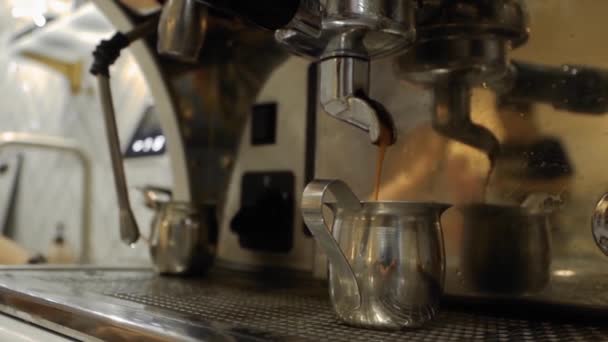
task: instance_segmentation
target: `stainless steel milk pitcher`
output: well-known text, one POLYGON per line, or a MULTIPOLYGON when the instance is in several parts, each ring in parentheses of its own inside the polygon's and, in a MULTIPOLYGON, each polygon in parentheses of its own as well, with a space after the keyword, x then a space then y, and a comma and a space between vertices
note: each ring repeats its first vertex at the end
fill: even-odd
POLYGON ((445 266, 443 239, 439 220, 442 212, 450 206, 434 203, 400 202, 390 201, 362 202, 355 196, 346 184, 338 180, 317 180, 310 183, 303 192, 302 211, 305 223, 329 259, 329 285, 331 301, 338 318, 348 324, 365 327, 384 329, 397 329, 420 326, 434 317, 438 309, 439 301, 443 287, 445 266), (328 206, 334 214, 333 229, 326 223, 323 213, 323 206, 328 206), (325 202, 326 192, 332 193, 336 202, 325 202))

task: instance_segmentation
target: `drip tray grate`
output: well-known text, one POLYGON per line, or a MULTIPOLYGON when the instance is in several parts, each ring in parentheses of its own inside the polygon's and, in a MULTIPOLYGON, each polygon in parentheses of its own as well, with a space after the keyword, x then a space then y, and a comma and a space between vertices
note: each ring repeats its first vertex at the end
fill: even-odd
MULTIPOLYGON (((179 315, 193 322, 214 322, 230 327, 233 331, 250 332, 252 337, 270 340, 359 341, 567 341, 608 341, 608 329, 606 325, 551 320, 542 316, 538 319, 525 319, 510 316, 502 317, 492 312, 488 314, 466 309, 462 306, 456 308, 450 307, 442 310, 437 319, 425 328, 399 332, 384 332, 349 327, 336 322, 324 289, 319 283, 303 282, 288 284, 279 281, 261 286, 258 282, 247 280, 241 275, 214 275, 207 280, 158 277, 147 271, 131 272, 112 272, 108 271, 88 272, 38 272, 12 272, 10 276, 23 278, 24 282, 30 278, 100 295, 159 309, 163 316, 179 315)), ((0 278, 8 276, 3 273, 0 278)), ((523 306, 522 311, 528 310, 523 306)))
POLYGON ((608 341, 608 328, 601 328, 593 326, 553 323, 548 321, 535 321, 474 314, 452 310, 445 310, 440 313, 437 320, 425 328, 400 332, 384 332, 349 327, 337 322, 326 298, 293 294, 286 292, 270 293, 250 291, 239 291, 202 285, 198 292, 187 296, 115 294, 118 298, 193 315, 207 320, 220 322, 268 333, 268 337, 275 336, 320 341, 342 341, 347 342, 362 341, 503 341, 608 341))

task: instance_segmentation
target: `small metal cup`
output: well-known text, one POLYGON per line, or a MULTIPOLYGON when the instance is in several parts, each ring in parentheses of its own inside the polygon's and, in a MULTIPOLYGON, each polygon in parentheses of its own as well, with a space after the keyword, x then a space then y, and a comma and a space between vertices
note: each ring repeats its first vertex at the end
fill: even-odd
POLYGON ((443 287, 445 266, 443 240, 439 219, 441 214, 449 206, 435 203, 394 202, 360 202, 342 181, 314 181, 306 187, 302 201, 302 210, 305 222, 329 258, 329 287, 332 304, 339 319, 348 324, 362 327, 392 330, 406 328, 419 327, 434 317, 437 312, 443 287), (334 211, 333 231, 326 225, 322 212, 325 194, 330 191, 337 200, 328 206, 334 211))
POLYGON ((212 210, 208 213, 202 213, 188 203, 171 201, 171 192, 166 190, 154 187, 147 187, 142 189, 146 205, 156 211, 151 227, 150 236, 148 240, 150 255, 157 272, 163 274, 204 274, 213 264, 215 253, 215 242, 212 233, 217 230, 215 219, 208 219, 214 215, 212 210))

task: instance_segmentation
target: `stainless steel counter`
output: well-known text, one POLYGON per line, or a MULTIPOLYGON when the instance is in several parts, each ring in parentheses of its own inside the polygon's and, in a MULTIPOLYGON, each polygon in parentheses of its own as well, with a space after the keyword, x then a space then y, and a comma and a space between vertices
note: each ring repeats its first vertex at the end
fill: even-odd
POLYGON ((390 333, 352 328, 339 324, 333 316, 323 284, 314 281, 272 276, 264 277, 264 281, 240 274, 216 271, 205 279, 188 279, 156 276, 152 271, 144 269, 112 269, 90 268, 69 269, 53 268, 1 268, 0 273, 0 311, 80 340, 100 339, 105 340, 185 341, 196 340, 223 341, 297 340, 336 341, 558 341, 597 341, 608 340, 608 327, 600 320, 593 324, 597 315, 554 308, 547 310, 533 310, 534 304, 510 302, 508 306, 461 304, 448 300, 437 321, 422 329, 390 333))

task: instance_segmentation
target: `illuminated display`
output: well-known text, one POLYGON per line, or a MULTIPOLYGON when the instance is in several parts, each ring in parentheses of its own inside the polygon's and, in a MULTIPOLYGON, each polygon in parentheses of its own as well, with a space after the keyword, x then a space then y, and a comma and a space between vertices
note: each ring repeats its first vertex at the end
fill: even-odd
POLYGON ((129 158, 151 156, 164 154, 166 147, 166 139, 161 129, 157 114, 153 106, 146 107, 146 109, 144 114, 131 139, 124 157, 129 158))

